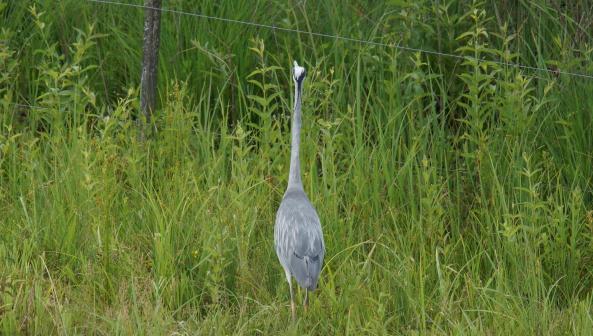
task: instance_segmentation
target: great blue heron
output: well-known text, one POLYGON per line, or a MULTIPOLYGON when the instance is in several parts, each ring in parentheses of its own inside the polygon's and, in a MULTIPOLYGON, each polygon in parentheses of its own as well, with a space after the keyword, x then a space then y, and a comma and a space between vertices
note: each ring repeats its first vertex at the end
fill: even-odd
POLYGON ((291 302, 292 319, 295 320, 296 312, 291 276, 294 276, 298 284, 306 290, 304 304, 306 310, 308 303, 308 291, 316 288, 324 257, 325 247, 319 218, 314 208, 305 193, 303 188, 300 171, 299 150, 301 122, 301 114, 302 88, 306 72, 304 68, 299 66, 295 60, 293 71, 293 78, 295 85, 295 93, 294 112, 291 131, 292 135, 291 156, 288 185, 282 201, 277 212, 274 230, 274 237, 276 253, 283 268, 289 285, 291 302))

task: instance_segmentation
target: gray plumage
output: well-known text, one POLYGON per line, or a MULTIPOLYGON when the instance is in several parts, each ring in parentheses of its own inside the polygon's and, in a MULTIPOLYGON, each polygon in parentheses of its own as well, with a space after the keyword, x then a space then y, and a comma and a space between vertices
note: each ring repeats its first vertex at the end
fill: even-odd
POLYGON ((307 305, 308 291, 316 288, 319 276, 323 263, 325 248, 322 231, 318 215, 305 193, 302 184, 300 172, 299 149, 301 121, 301 104, 302 86, 305 76, 305 70, 294 61, 293 78, 295 85, 295 100, 292 130, 291 159, 288 186, 276 215, 274 231, 274 239, 276 252, 285 272, 291 295, 291 305, 293 320, 295 316, 295 309, 291 277, 294 276, 300 286, 306 289, 305 306, 307 305))
POLYGON ((286 272, 295 277, 300 286, 309 290, 315 290, 324 257, 324 245, 322 232, 318 216, 303 190, 293 189, 288 189, 285 194, 276 216, 275 237, 276 252, 281 263, 286 272))

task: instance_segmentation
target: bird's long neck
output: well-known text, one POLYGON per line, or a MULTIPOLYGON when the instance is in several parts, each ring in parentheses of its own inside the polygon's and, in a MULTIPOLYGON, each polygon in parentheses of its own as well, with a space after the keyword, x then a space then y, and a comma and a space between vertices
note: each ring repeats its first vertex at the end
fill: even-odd
POLYGON ((299 150, 300 140, 301 118, 301 106, 302 80, 300 81, 296 81, 295 89, 295 93, 294 114, 292 120, 292 125, 291 132, 292 136, 291 151, 290 169, 289 173, 288 188, 298 188, 303 189, 300 169, 299 150))

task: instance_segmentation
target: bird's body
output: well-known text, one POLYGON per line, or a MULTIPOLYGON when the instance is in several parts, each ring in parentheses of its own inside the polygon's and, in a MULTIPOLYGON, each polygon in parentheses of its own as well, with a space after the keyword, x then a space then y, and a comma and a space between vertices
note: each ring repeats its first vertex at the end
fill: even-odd
POLYGON ((322 232, 318 216, 303 190, 289 189, 285 194, 277 213, 275 234, 276 252, 284 269, 294 277, 300 286, 309 290, 315 290, 324 255, 324 245, 322 232))
POLYGON ((300 174, 299 148, 301 121, 301 102, 302 86, 306 70, 294 62, 293 78, 295 82, 295 101, 292 130, 291 159, 288 186, 276 215, 274 231, 274 239, 276 252, 285 272, 290 291, 292 315, 295 319, 295 306, 291 278, 295 277, 299 285, 306 289, 305 306, 308 300, 308 291, 316 288, 319 276, 323 263, 325 248, 321 226, 317 213, 304 191, 300 174))

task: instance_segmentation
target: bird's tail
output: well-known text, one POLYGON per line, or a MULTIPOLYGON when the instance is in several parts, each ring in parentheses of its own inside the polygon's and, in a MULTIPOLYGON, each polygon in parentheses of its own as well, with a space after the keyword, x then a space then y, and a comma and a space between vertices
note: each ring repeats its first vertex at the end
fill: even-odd
POLYGON ((319 270, 318 261, 314 261, 308 256, 304 256, 303 260, 305 265, 306 275, 305 282, 303 287, 308 288, 306 289, 312 290, 316 289, 319 274, 319 270))
POLYGON ((321 266, 322 260, 319 256, 315 257, 311 257, 306 255, 300 256, 295 253, 291 259, 291 273, 296 279, 300 286, 307 289, 312 290, 316 289, 319 275, 321 270, 321 266))

